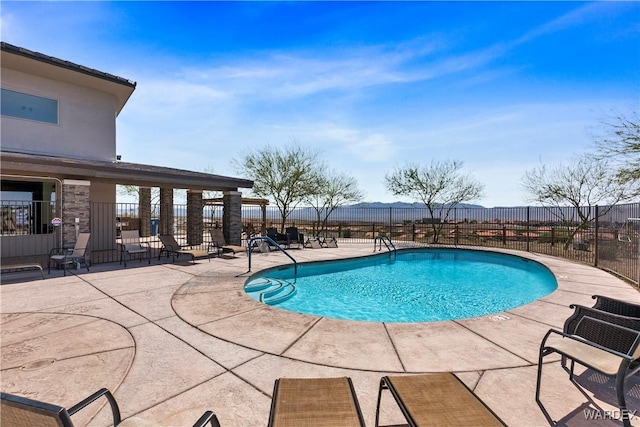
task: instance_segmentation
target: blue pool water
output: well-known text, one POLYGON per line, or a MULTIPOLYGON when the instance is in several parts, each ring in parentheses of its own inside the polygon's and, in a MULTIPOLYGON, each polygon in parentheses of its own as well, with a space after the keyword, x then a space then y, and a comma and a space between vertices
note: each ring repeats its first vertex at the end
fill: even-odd
POLYGON ((503 311, 529 303, 550 293, 558 287, 553 273, 540 263, 516 256, 483 251, 426 248, 397 251, 397 255, 384 254, 354 259, 299 264, 297 276, 292 266, 264 271, 251 277, 245 284, 245 290, 252 298, 285 310, 340 319, 383 322, 419 322, 469 318, 503 311))

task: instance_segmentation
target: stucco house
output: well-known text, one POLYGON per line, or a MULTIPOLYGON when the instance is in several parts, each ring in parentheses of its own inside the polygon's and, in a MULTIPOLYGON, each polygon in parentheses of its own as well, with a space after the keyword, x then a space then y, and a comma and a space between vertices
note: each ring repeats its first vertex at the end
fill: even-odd
POLYGON ((116 184, 140 186, 140 232, 143 237, 149 234, 150 220, 151 187, 160 187, 160 233, 169 234, 173 231, 173 189, 187 189, 188 240, 190 244, 202 243, 203 228, 202 213, 203 209, 202 192, 206 190, 221 191, 223 195, 223 219, 225 235, 229 243, 240 244, 241 227, 241 188, 252 188, 253 182, 249 180, 178 169, 120 161, 116 153, 116 119, 135 90, 136 83, 120 77, 9 44, 1 41, 1 123, 1 142, 0 165, 3 217, 1 240, 2 260, 27 257, 43 260, 51 248, 74 243, 77 232, 92 232, 91 247, 93 261, 112 260, 116 248, 116 184), (11 201, 19 199, 18 195, 28 198, 29 203, 24 208, 11 206, 11 201))

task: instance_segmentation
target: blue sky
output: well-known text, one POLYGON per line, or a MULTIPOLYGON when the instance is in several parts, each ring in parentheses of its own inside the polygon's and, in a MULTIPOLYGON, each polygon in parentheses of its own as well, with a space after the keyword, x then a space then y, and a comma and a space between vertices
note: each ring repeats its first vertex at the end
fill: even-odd
POLYGON ((317 151, 331 169, 356 177, 367 201, 414 201, 391 195, 384 189, 384 174, 409 162, 427 164, 434 160, 461 160, 464 171, 485 185, 485 195, 478 203, 488 207, 521 205, 529 202, 519 183, 524 172, 542 164, 555 165, 589 149, 603 122, 616 113, 626 114, 640 109, 640 2, 125 2, 1 2, 1 37, 3 41, 137 81, 137 88, 117 120, 117 150, 124 161, 152 164, 238 176, 230 161, 255 148, 284 145, 293 141, 317 151))

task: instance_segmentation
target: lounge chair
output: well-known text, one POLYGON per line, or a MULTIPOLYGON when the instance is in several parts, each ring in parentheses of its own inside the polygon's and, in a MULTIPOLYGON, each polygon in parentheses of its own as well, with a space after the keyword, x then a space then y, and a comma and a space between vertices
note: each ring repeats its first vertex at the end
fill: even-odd
POLYGON ((48 274, 50 274, 51 264, 52 262, 58 266, 62 265, 64 272, 65 277, 66 275, 66 271, 69 265, 75 264, 78 268, 83 263, 89 272, 90 261, 88 247, 91 233, 79 233, 73 248, 55 248, 50 251, 48 263, 48 274))
POLYGON ((172 261, 181 254, 183 254, 191 256, 192 263, 195 263, 195 258, 206 257, 210 260, 211 251, 194 249, 189 246, 180 245, 172 235, 159 235, 159 238, 162 244, 158 257, 159 261, 163 253, 166 253, 166 256, 172 255, 172 261))
POLYGON ((246 252, 247 248, 243 246, 237 245, 230 245, 226 243, 223 232, 222 228, 211 228, 210 231, 211 241, 209 245, 209 251, 215 251, 219 255, 231 252, 234 257, 236 253, 246 252))
POLYGON ((338 247, 337 240, 335 237, 325 237, 322 242, 324 247, 329 248, 336 248, 338 247))
POLYGON ((490 409, 463 383, 451 373, 430 374, 395 376, 385 376, 381 378, 378 397, 375 426, 379 425, 380 404, 383 390, 389 390, 404 415, 409 426, 440 426, 444 427, 455 426, 505 426, 506 424, 490 409))
POLYGON ((280 378, 275 381, 268 427, 365 427, 364 422, 358 401, 350 378, 345 377, 341 378, 280 378))
MULTIPOLYGON (((63 407, 23 397, 2 392, 0 396, 2 420, 2 424, 11 427, 74 427, 71 416, 100 398, 104 396, 110 404, 114 426, 127 427, 152 425, 147 421, 136 418, 129 418, 122 421, 118 405, 114 397, 107 389, 103 388, 75 405, 68 409, 63 407)), ((204 427, 208 425, 212 427, 221 427, 216 416, 212 411, 206 411, 192 427, 204 427)))
POLYGON ((150 265, 150 257, 151 249, 148 242, 141 242, 138 230, 121 230, 120 255, 120 263, 124 262, 124 266, 127 267, 127 259, 134 255, 138 255, 141 263, 143 258, 147 258, 150 265))
POLYGON ((289 247, 293 244, 296 244, 299 249, 301 245, 304 247, 304 236, 303 234, 299 232, 297 227, 289 227, 285 229, 285 234, 287 235, 289 247))
POLYGON ((272 228, 267 228, 267 237, 271 238, 274 242, 281 246, 285 246, 288 248, 290 244, 290 240, 288 235, 283 233, 278 232, 276 228, 274 227, 270 227, 272 228))
POLYGON ((13 272, 19 272, 27 270, 39 270, 40 273, 43 280, 45 279, 45 277, 42 266, 38 263, 23 263, 19 264, 9 263, 8 264, 3 262, 0 266, 0 270, 2 273, 13 272))
POLYGON ((572 306, 575 310, 573 315, 568 318, 562 331, 550 329, 544 337, 540 346, 535 400, 549 421, 551 418, 541 402, 540 397, 543 358, 549 354, 556 353, 561 354, 563 361, 567 359, 571 361, 571 367, 569 371, 569 378, 575 385, 574 374, 574 365, 578 363, 602 374, 616 378, 616 391, 618 403, 625 427, 631 426, 627 409, 624 388, 625 380, 640 369, 640 318, 616 315, 590 307, 578 306, 572 306))
POLYGON ((320 249, 323 247, 321 242, 319 238, 316 237, 312 239, 310 238, 306 239, 308 240, 304 243, 304 247, 314 249, 320 249))

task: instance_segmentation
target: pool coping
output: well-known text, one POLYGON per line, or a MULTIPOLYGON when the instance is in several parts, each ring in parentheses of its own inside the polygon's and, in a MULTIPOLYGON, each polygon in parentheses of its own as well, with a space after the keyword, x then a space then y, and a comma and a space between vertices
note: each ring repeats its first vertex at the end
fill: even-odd
MULTIPOLYGON (((489 313, 480 313, 452 319, 398 320, 360 319, 335 316, 328 314, 313 313, 296 310, 288 306, 284 307, 278 304, 272 304, 259 299, 254 295, 249 295, 255 300, 278 309, 306 314, 313 316, 332 318, 339 320, 386 323, 429 323, 437 321, 458 320, 496 315, 504 311, 510 311, 541 299, 558 289, 558 282, 552 271, 544 264, 519 254, 487 250, 470 249, 463 247, 437 246, 418 246, 398 248, 395 252, 400 255, 404 253, 429 252, 434 251, 481 253, 503 255, 509 260, 517 260, 523 264, 531 263, 553 278, 554 288, 543 295, 527 302, 500 310, 495 310, 489 313)), ((293 271, 306 265, 311 267, 326 264, 335 264, 347 261, 364 261, 376 258, 392 262, 396 260, 395 255, 377 252, 379 253, 337 259, 310 261, 299 263, 295 268, 292 264, 276 266, 254 272, 245 280, 244 291, 248 293, 278 291, 278 288, 270 290, 268 285, 248 292, 246 287, 249 282, 257 278, 264 278, 288 282, 293 281, 294 289, 300 286, 297 281, 300 274, 293 271), (287 270, 284 274, 284 278, 272 273, 287 270)), ((509 267, 520 270, 521 264, 517 265, 505 263, 509 267)), ((421 261, 441 261, 440 257, 435 259, 424 259, 421 261)), ((287 300, 295 294, 290 293, 285 295, 287 300)), ((466 261, 484 261, 481 259, 474 259, 470 260, 462 259, 466 261)), ((362 267, 370 267, 370 263, 364 263, 362 267)), ((356 266, 345 270, 357 269, 362 266, 356 266)), ((488 258, 487 263, 492 263, 488 258)))

